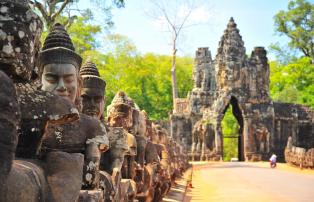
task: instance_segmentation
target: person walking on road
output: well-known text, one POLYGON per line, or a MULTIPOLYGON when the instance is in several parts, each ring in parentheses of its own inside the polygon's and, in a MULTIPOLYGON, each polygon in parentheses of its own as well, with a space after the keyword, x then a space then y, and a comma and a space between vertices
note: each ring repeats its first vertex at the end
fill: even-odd
POLYGON ((272 154, 272 155, 269 160, 270 160, 270 166, 271 168, 275 168, 276 166, 276 162, 277 156, 274 154, 272 154))

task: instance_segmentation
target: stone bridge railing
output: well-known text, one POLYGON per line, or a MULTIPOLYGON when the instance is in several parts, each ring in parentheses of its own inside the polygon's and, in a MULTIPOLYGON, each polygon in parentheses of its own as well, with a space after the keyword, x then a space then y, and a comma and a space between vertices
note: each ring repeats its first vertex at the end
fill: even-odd
POLYGON ((297 166, 309 168, 314 168, 314 148, 309 149, 307 150, 304 148, 293 146, 291 147, 286 147, 285 152, 285 158, 286 162, 294 165, 297 166))

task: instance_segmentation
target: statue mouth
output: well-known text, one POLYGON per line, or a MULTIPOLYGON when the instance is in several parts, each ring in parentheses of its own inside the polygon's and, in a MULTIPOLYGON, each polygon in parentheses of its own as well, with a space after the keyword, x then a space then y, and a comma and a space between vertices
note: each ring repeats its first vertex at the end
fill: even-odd
POLYGON ((65 92, 61 92, 57 91, 58 92, 54 93, 61 97, 68 99, 69 99, 69 94, 65 92))

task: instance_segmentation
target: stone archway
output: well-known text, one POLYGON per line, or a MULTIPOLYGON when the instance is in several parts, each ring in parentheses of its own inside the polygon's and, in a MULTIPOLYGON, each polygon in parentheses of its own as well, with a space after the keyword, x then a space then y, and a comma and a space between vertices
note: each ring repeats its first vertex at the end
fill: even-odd
POLYGON ((232 113, 233 115, 236 119, 238 123, 239 127, 238 134, 237 133, 236 137, 238 140, 238 157, 239 161, 243 161, 245 160, 244 141, 244 133, 243 135, 244 124, 243 111, 240 106, 238 100, 235 96, 230 96, 230 97, 227 102, 223 105, 221 107, 218 111, 216 123, 215 138, 216 150, 218 154, 222 159, 224 152, 223 150, 224 138, 222 130, 222 126, 221 124, 225 114, 227 110, 230 105, 232 106, 232 113))

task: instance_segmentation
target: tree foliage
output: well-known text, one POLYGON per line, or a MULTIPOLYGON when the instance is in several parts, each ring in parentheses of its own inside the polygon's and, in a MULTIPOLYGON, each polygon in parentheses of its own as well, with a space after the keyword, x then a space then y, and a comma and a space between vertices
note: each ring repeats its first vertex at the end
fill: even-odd
MULTIPOLYGON (((69 27, 67 31, 71 38, 77 53, 84 56, 86 51, 97 51, 95 50, 99 47, 99 43, 97 40, 97 35, 101 34, 101 27, 98 25, 91 24, 90 20, 86 17, 82 16, 77 18, 71 27, 69 27)), ((49 30, 47 30, 42 33, 41 39, 42 43, 43 43, 48 34, 49 30)), ((62 23, 66 21, 68 19, 65 17, 61 17, 61 15, 58 19, 58 22, 62 23)))
POLYGON ((48 30, 56 23, 61 16, 66 17, 66 20, 62 22, 64 26, 67 27, 71 26, 75 19, 79 17, 86 16, 90 19, 93 17, 95 11, 102 16, 104 28, 110 28, 113 24, 111 11, 113 7, 119 8, 124 7, 125 1, 123 0, 110 0, 112 1, 104 0, 90 0, 87 7, 81 8, 77 7, 80 0, 40 0, 42 1, 34 0, 29 0, 30 4, 39 12, 43 21, 45 25, 48 30))
POLYGON ((270 62, 270 93, 272 98, 276 101, 292 103, 296 103, 308 105, 314 109, 314 65, 309 57, 302 57, 295 62, 285 65, 283 65, 277 62, 270 62))
MULTIPOLYGON (((161 55, 157 55, 152 53, 148 53, 143 55, 138 52, 135 45, 125 36, 117 34, 115 35, 108 35, 105 40, 108 46, 107 48, 108 52, 105 54, 93 49, 85 51, 81 54, 84 59, 89 58, 95 63, 100 72, 101 76, 107 83, 106 90, 106 105, 110 104, 113 97, 119 90, 123 91, 137 103, 141 109, 147 111, 151 119, 168 119, 168 113, 172 111, 171 76, 169 73, 169 66, 172 60, 171 56, 161 55)), ((179 80, 178 87, 182 97, 185 97, 192 88, 192 73, 193 59, 190 57, 177 57, 177 73, 179 80)))
MULTIPOLYGON (((107 103, 108 105, 117 91, 121 90, 126 92, 128 96, 134 99, 141 109, 146 110, 152 119, 164 119, 168 118, 168 114, 172 109, 171 76, 169 73, 169 66, 172 60, 171 56, 159 55, 149 53, 142 55, 137 52, 134 44, 125 37, 120 35, 110 36, 109 38, 113 44, 112 52, 106 55, 106 62, 104 66, 100 67, 100 72, 101 74, 107 82, 107 92, 106 94, 108 99, 107 103)), ((180 79, 180 83, 178 86, 184 97, 187 93, 192 87, 192 78, 191 80, 193 59, 189 57, 178 57, 177 62, 177 73, 180 79)))
MULTIPOLYGON (((302 52, 304 56, 310 57, 314 60, 314 4, 305 0, 291 0, 288 4, 288 10, 279 12, 274 16, 275 26, 276 31, 281 34, 287 36, 290 40, 288 44, 290 48, 296 49, 302 52)), ((281 48, 277 45, 273 45, 274 50, 281 48)))

